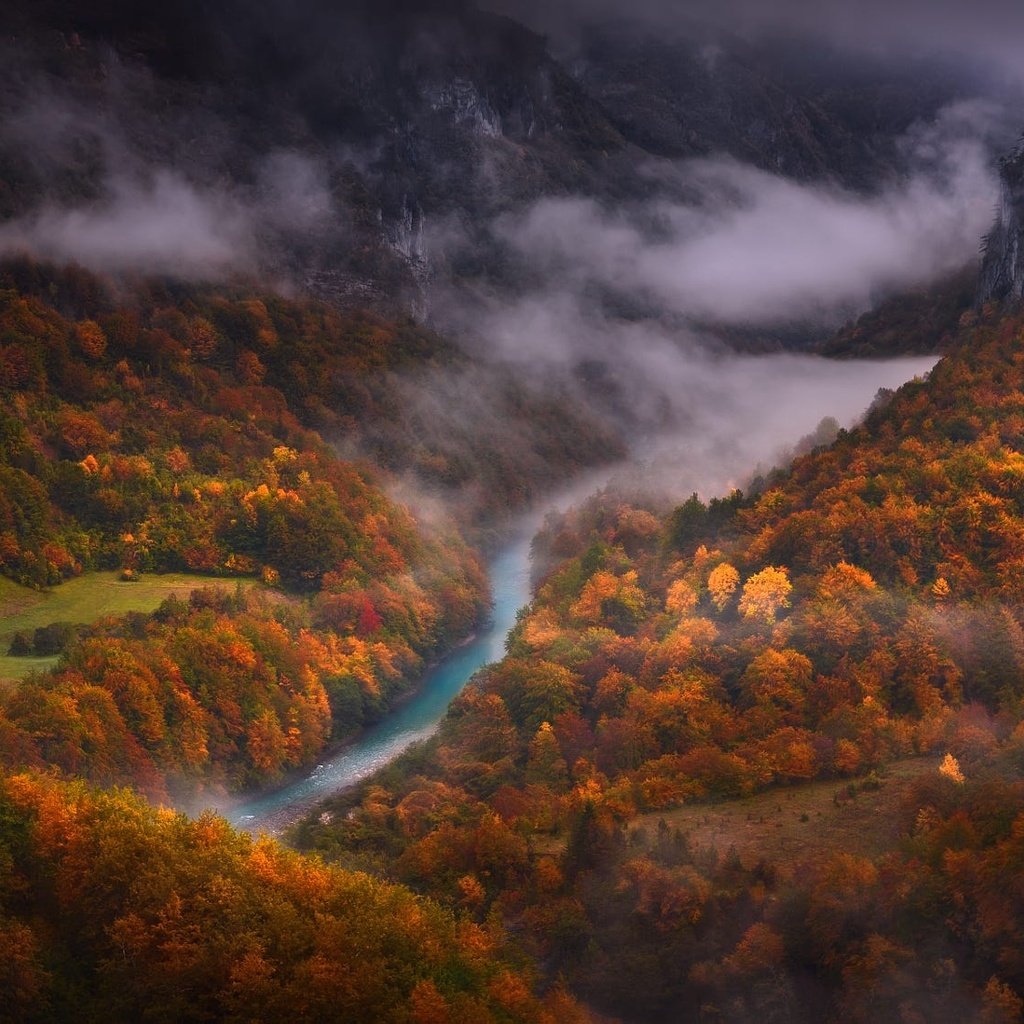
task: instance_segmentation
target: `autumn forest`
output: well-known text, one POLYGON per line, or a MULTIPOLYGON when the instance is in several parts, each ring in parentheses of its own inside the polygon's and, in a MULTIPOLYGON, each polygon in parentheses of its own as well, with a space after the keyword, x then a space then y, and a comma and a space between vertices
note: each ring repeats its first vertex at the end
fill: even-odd
POLYGON ((1024 20, 1000 0, 973 14, 867 1, 860 30, 779 0, 758 17, 743 3, 552 4, 435 0, 345 4, 174 0, 159 12, 117 3, 1 4, 0 70, 0 1022, 710 1023, 1017 1024, 1024 1020, 1024 313, 1024 87, 1015 58, 1024 20))

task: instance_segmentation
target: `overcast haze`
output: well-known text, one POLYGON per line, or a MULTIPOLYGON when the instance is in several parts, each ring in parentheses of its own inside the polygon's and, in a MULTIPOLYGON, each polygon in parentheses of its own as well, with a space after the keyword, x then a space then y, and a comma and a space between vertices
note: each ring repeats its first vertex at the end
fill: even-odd
POLYGON ((822 37, 837 45, 883 52, 898 57, 907 53, 956 55, 984 64, 994 62, 1007 75, 1024 81, 1024 62, 1020 53, 1024 37, 1024 4, 1012 0, 797 0, 628 0, 486 0, 485 6, 516 16, 543 30, 554 31, 610 17, 649 23, 661 28, 679 27, 692 20, 707 21, 740 33, 763 32, 822 37))
MULTIPOLYGON (((636 154, 637 179, 644 185, 614 204, 599 196, 552 187, 488 220, 468 205, 462 217, 427 217, 423 233, 434 281, 426 283, 437 325, 461 339, 483 364, 496 362, 542 391, 555 383, 597 422, 612 424, 639 451, 675 447, 689 459, 675 476, 684 490, 708 483, 713 469, 720 486, 809 430, 826 414, 850 423, 881 384, 894 385, 927 364, 834 364, 802 357, 722 358, 720 338, 739 328, 756 332, 798 327, 819 337, 889 294, 934 283, 973 260, 993 219, 999 188, 992 157, 1008 134, 1006 108, 988 100, 964 100, 914 123, 898 143, 900 175, 880 161, 871 190, 850 191, 830 180, 788 177, 716 152, 702 159, 673 161, 636 154), (509 263, 508 279, 446 281, 443 268, 478 261, 481 233, 509 263)), ((137 151, 123 118, 90 111, 73 96, 45 95, 11 113, 0 129, 55 180, 80 143, 96 152, 95 194, 88 198, 58 190, 0 226, 0 254, 24 251, 104 270, 218 279, 275 266, 276 251, 301 245, 321 231, 340 238, 355 215, 329 187, 341 156, 277 149, 251 155, 252 180, 194 171, 187 150, 161 165, 156 145, 137 151)), ((989 2, 989 18, 963 6, 937 5, 939 15, 925 19, 923 3, 858 5, 856 18, 845 5, 755 4, 730 0, 715 8, 721 21, 743 27, 819 32, 833 39, 898 47, 902 38, 941 46, 954 41, 973 57, 1018 40, 1024 13, 989 2)), ((405 403, 424 407, 422 419, 457 438, 501 431, 490 377, 460 374, 411 381, 405 403)), ((668 24, 701 11, 699 5, 638 0, 627 11, 668 24)), ((577 24, 596 4, 557 0, 552 13, 577 24)), ((415 232, 411 219, 391 247, 408 255, 415 232)), ((366 205, 383 202, 370 174, 366 205)), ((596 0, 606 11, 624 13, 625 5, 596 0)))

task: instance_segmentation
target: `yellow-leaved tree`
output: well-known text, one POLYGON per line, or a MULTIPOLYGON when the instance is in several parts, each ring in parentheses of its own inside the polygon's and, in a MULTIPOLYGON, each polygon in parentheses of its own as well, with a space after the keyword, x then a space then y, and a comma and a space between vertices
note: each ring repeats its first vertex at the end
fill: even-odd
POLYGON ((718 611, 722 611, 737 589, 739 582, 739 573, 730 563, 722 563, 714 568, 708 576, 708 589, 714 604, 718 611))
POLYGON ((691 586, 684 580, 675 580, 668 589, 665 605, 667 612, 681 616, 685 616, 692 612, 697 603, 697 595, 691 586))
POLYGON ((786 568, 769 566, 749 578, 744 585, 739 604, 739 611, 746 619, 759 619, 770 624, 774 622, 779 609, 790 607, 789 595, 793 589, 786 568))
POLYGON ((958 759, 948 752, 945 756, 938 769, 939 773, 957 783, 962 785, 965 781, 965 777, 959 763, 958 759))

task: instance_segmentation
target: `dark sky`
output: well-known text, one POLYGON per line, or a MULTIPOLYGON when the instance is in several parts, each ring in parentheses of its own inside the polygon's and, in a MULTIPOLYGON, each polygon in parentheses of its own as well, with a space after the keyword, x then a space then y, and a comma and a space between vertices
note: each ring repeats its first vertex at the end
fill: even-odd
POLYGON ((603 15, 651 22, 668 28, 690 19, 709 20, 742 32, 769 31, 828 40, 837 45, 871 49, 897 56, 901 53, 941 53, 990 63, 1016 79, 1024 79, 1024 0, 483 0, 483 5, 508 13, 546 31, 559 31, 603 15))

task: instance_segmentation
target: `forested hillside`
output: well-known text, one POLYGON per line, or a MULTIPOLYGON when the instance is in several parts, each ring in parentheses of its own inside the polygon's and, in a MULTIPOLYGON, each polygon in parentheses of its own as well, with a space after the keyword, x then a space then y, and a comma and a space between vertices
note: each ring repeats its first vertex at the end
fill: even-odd
POLYGON ((0 973, 4 994, 0 1017, 13 1021, 279 1021, 373 1020, 426 1023, 442 1021, 565 1023, 585 1019, 570 998, 555 990, 543 1001, 531 995, 532 977, 508 951, 497 924, 482 928, 404 890, 363 875, 340 871, 232 831, 222 820, 208 815, 195 820, 153 808, 122 790, 100 794, 28 775, 0 777, 0 973))
POLYGON ((530 948, 601 1007, 632 1018, 670 1020, 680 1001, 694 1009, 684 1019, 770 1019, 931 1020, 950 999, 972 1020, 1016 1020, 1022 988, 1011 936, 1015 897, 1005 890, 997 912, 997 865, 1012 855, 1022 803, 1020 755, 1024 654, 1019 582, 1024 508, 1021 504, 1024 319, 994 312, 963 317, 955 352, 873 411, 862 426, 768 480, 752 496, 688 501, 663 518, 611 491, 547 525, 536 546, 548 573, 512 636, 506 660, 484 673, 453 707, 438 741, 360 796, 340 802, 332 823, 307 823, 301 841, 350 863, 372 864, 450 903, 501 914, 529 937, 530 948), (741 863, 727 851, 692 848, 684 835, 632 833, 636 815, 823 778, 846 780, 923 751, 950 757, 917 787, 899 819, 904 842, 875 862, 843 853, 801 866, 741 863))
POLYGON ((486 584, 480 565, 450 522, 427 527, 384 494, 375 471, 341 459, 308 424, 338 428, 343 417, 372 416, 372 388, 387 369, 435 357, 440 342, 415 327, 280 300, 244 295, 157 289, 122 299, 91 275, 20 263, 5 269, 0 302, 0 386, 5 397, 0 462, 0 570, 22 583, 42 587, 97 568, 119 568, 125 578, 171 570, 260 579, 272 590, 263 598, 198 593, 189 607, 171 602, 153 617, 95 626, 61 669, 3 693, 7 763, 53 764, 96 781, 134 783, 157 795, 166 795, 166 775, 183 772, 179 785, 245 786, 311 761, 327 742, 382 714, 421 673, 426 661, 467 634, 486 608, 486 584), (318 414, 325 398, 337 410, 333 417, 318 414))

